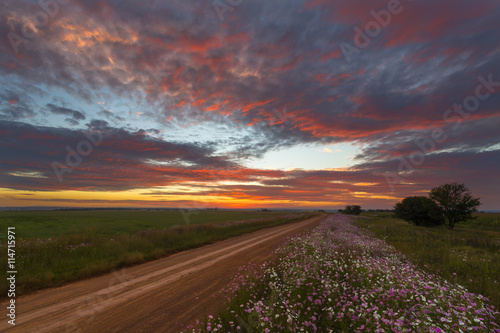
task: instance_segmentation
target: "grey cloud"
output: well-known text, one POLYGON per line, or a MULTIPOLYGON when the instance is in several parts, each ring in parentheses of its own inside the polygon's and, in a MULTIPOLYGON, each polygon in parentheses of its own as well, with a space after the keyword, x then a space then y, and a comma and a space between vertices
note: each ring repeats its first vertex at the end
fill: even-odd
POLYGON ((54 105, 54 104, 49 103, 48 105, 47 103, 47 107, 51 113, 68 116, 70 116, 76 121, 81 120, 85 120, 86 118, 84 114, 79 111, 64 107, 54 105))

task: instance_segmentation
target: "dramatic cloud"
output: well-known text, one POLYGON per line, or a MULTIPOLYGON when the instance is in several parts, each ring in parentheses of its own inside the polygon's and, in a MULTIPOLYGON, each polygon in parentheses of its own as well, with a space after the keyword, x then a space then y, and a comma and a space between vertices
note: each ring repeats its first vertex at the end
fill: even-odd
MULTIPOLYGON (((266 1, 245 1, 222 8, 209 1, 179 0, 146 4, 130 0, 104 1, 36 2, 7 0, 0 10, 0 130, 2 159, 0 173, 3 188, 20 191, 126 191, 143 190, 145 203, 151 196, 168 197, 162 204, 191 202, 193 195, 222 198, 259 207, 268 201, 276 206, 340 207, 344 204, 358 202, 371 207, 390 207, 401 197, 430 189, 446 180, 464 182, 483 198, 483 209, 498 209, 500 194, 492 189, 499 164, 500 87, 499 2, 494 0, 466 1, 369 1, 305 0, 292 2, 266 1), (308 147, 312 151, 324 151, 333 159, 341 151, 323 145, 350 144, 358 148, 344 169, 319 167, 305 170, 257 169, 248 167, 248 161, 265 161, 270 153, 294 147, 308 147), (67 166, 68 147, 84 149, 85 133, 103 134, 103 140, 83 157, 77 166, 61 169, 63 182, 54 170, 53 161, 67 166)), ((290 160, 308 158, 290 155, 290 160)))

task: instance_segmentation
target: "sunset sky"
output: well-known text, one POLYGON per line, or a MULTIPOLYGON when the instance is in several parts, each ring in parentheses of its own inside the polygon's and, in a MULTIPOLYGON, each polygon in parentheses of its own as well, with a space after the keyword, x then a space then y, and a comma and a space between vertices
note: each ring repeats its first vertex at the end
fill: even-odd
POLYGON ((449 182, 465 183, 483 203, 479 210, 500 210, 500 2, 496 0, 400 0, 381 1, 343 0, 183 0, 161 1, 5 0, 0 7, 0 207, 19 206, 237 208, 340 208, 348 204, 358 204, 365 208, 392 208, 396 202, 409 195, 426 195, 431 188, 449 182))

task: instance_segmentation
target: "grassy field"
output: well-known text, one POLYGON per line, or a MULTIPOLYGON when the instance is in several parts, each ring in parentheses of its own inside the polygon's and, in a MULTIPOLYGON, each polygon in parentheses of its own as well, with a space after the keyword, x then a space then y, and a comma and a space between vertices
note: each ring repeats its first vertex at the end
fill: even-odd
MULTIPOLYGON (((218 211, 206 210, 194 212, 179 211, 129 210, 82 210, 72 211, 6 211, 0 212, 0 230, 7 230, 7 227, 15 226, 18 237, 27 238, 33 237, 42 239, 64 235, 77 235, 90 232, 105 236, 114 236, 120 234, 130 234, 141 230, 152 229, 162 229, 176 225, 221 223, 229 221, 256 219, 285 215, 286 213, 280 212, 236 211, 218 211)), ((5 241, 6 233, 0 232, 0 241, 5 241)))
POLYGON ((500 309, 500 213, 475 213, 476 219, 465 223, 458 224, 451 232, 444 227, 417 227, 395 218, 389 213, 363 213, 367 218, 359 218, 357 225, 369 230, 405 254, 412 262, 441 276, 448 280, 464 286, 472 292, 481 294, 489 298, 494 305, 500 309))
MULTIPOLYGON (((456 225, 455 228, 459 230, 465 229, 482 230, 486 230, 491 231, 500 232, 500 213, 473 213, 473 219, 456 225)), ((372 218, 381 218, 390 219, 404 223, 406 222, 395 218, 394 213, 390 212, 364 212, 360 215, 372 218)))
MULTIPOLYGON (((190 224, 186 224, 181 212, 175 211, 47 211, 43 212, 5 212, 1 214, 3 235, 7 235, 7 227, 16 226, 16 268, 18 272, 16 280, 16 294, 20 295, 44 288, 59 286, 69 282, 105 273, 121 267, 129 266, 156 259, 179 251, 197 247, 260 229, 300 220, 316 215, 312 213, 245 212, 241 211, 201 211, 197 214, 190 215, 190 224)), ((0 270, 7 271, 7 254, 5 237, 0 242, 0 270)), ((0 293, 5 297, 7 288, 6 280, 0 282, 0 293)))
POLYGON ((476 213, 472 215, 474 215, 474 219, 465 222, 457 225, 458 228, 461 229, 466 228, 480 230, 488 230, 493 231, 500 232, 500 213, 476 213))

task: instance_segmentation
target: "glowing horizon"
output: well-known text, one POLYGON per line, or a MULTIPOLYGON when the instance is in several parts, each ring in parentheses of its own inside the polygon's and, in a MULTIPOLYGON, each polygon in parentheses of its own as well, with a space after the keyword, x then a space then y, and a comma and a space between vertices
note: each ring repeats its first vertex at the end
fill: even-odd
POLYGON ((465 183, 483 203, 479 210, 500 210, 498 166, 500 161, 500 55, 498 23, 500 4, 493 1, 401 2, 391 15, 389 24, 381 24, 373 14, 388 10, 387 1, 339 1, 305 0, 290 4, 273 1, 245 1, 222 14, 210 3, 174 0, 150 4, 116 1, 76 1, 54 7, 50 17, 37 2, 8 0, 1 10, 3 41, 0 45, 0 207, 56 206, 61 207, 154 207, 287 208, 336 209, 352 203, 367 208, 392 208, 396 202, 409 195, 424 195, 433 187, 452 182, 465 183))

